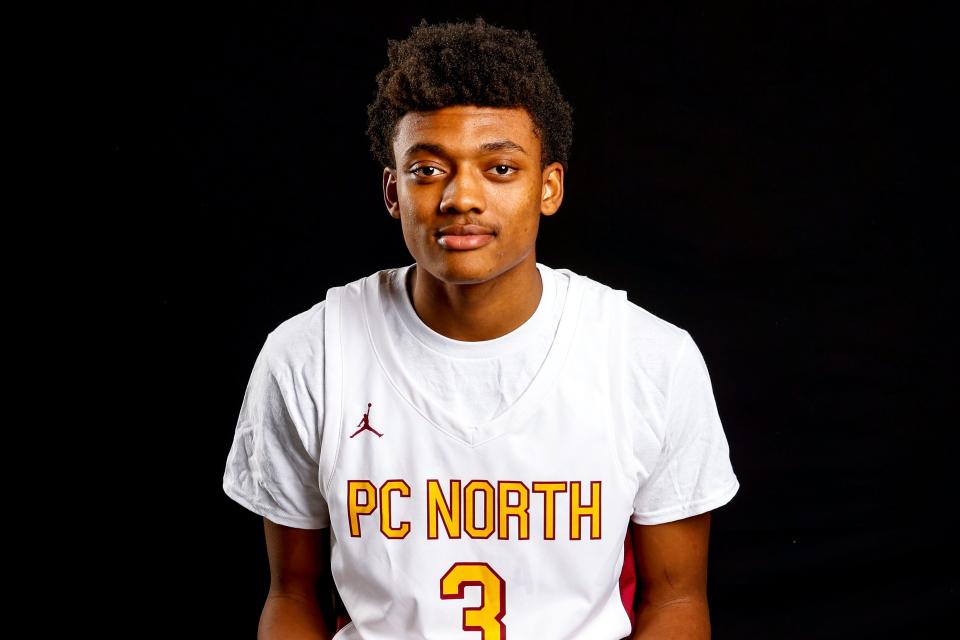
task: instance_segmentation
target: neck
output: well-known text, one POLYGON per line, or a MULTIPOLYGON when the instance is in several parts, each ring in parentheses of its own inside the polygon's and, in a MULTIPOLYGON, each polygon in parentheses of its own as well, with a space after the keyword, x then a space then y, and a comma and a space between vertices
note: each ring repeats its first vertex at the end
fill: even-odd
POLYGON ((531 253, 527 258, 495 278, 481 283, 453 284, 440 280, 418 265, 413 268, 409 294, 416 313, 425 324, 433 330, 449 338, 462 341, 479 341, 495 339, 514 330, 528 320, 535 312, 541 299, 543 287, 539 271, 536 266, 535 254, 531 253))

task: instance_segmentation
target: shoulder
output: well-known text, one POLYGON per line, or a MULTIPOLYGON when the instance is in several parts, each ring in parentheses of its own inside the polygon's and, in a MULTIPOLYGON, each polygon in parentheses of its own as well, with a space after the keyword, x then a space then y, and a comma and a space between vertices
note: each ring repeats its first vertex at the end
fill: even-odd
POLYGON ((628 359, 628 368, 631 379, 636 387, 646 386, 662 403, 666 399, 672 378, 690 335, 686 330, 625 297, 623 304, 623 311, 625 318, 624 343, 624 352, 628 359))
POLYGON ((619 360, 626 371, 633 389, 647 386, 652 394, 661 398, 665 395, 671 374, 683 353, 685 344, 692 339, 687 330, 629 298, 626 290, 615 288, 589 277, 562 269, 580 280, 583 293, 581 320, 591 334, 605 333, 611 341, 610 347, 619 354, 619 360))
POLYGON ((307 309, 281 321, 268 334, 263 347, 264 356, 271 369, 276 372, 302 371, 316 363, 322 364, 325 319, 327 303, 326 299, 318 302, 307 309))
POLYGON ((689 337, 689 333, 674 323, 629 299, 627 290, 615 288, 585 275, 575 273, 568 269, 556 270, 580 281, 583 294, 583 313, 588 320, 610 324, 616 323, 619 328, 618 334, 637 352, 655 353, 667 357, 677 353, 679 348, 689 337))
POLYGON ((634 302, 624 297, 624 313, 626 317, 626 328, 632 342, 639 351, 656 353, 667 359, 674 358, 682 346, 690 337, 688 332, 674 323, 654 313, 634 302))
POLYGON ((329 288, 324 299, 315 303, 311 307, 281 321, 269 332, 264 345, 264 352, 272 368, 277 371, 289 371, 300 372, 315 366, 322 373, 325 328, 332 299, 347 294, 360 292, 364 281, 375 281, 379 278, 387 277, 394 270, 384 269, 341 285, 329 288))

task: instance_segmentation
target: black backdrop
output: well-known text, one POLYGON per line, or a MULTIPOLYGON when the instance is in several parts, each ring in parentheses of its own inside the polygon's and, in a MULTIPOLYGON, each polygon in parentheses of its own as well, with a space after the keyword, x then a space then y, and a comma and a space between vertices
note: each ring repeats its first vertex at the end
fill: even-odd
POLYGON ((367 151, 365 110, 386 57, 386 40, 403 38, 422 16, 432 21, 473 18, 534 32, 575 115, 574 142, 562 209, 541 224, 537 261, 575 271, 628 292, 632 301, 691 332, 706 357, 741 488, 732 502, 714 512, 709 582, 715 638, 878 638, 930 631, 959 603, 953 535, 953 361, 957 337, 947 315, 955 299, 947 269, 956 234, 956 207, 933 193, 957 165, 934 163, 930 154, 941 143, 952 77, 942 71, 948 50, 941 17, 878 3, 700 3, 682 8, 669 3, 638 3, 632 8, 513 2, 447 8, 427 3, 324 9, 317 3, 235 3, 141 6, 135 13, 99 14, 88 52, 109 81, 95 88, 106 100, 88 141, 108 164, 122 266, 91 253, 89 260, 118 285, 114 301, 126 311, 113 334, 135 353, 140 423, 125 425, 139 479, 131 516, 139 529, 111 544, 132 586, 123 614, 137 627, 180 629, 169 637, 253 638, 269 580, 261 520, 222 494, 221 476, 248 374, 268 330, 323 298, 326 288, 412 261, 381 199, 380 170, 367 151))

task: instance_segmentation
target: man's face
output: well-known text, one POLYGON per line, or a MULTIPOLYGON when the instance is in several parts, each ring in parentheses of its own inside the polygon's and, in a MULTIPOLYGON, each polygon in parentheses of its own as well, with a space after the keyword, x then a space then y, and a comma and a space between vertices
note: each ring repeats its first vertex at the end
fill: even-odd
POLYGON ((451 284, 478 283, 493 279, 526 259, 533 260, 540 215, 552 215, 561 205, 563 185, 563 166, 555 162, 540 170, 541 144, 534 132, 533 123, 526 109, 467 106, 455 106, 427 112, 409 112, 399 121, 393 147, 397 168, 383 170, 384 199, 391 216, 400 219, 406 245, 419 266, 437 278, 451 284), (481 228, 466 229, 469 235, 453 235, 462 231, 452 225, 476 225, 481 228))

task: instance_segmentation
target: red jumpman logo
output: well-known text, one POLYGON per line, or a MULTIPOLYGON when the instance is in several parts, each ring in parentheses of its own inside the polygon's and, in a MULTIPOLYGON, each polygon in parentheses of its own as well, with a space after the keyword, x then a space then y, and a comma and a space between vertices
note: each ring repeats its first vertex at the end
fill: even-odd
POLYGON ((354 433, 349 437, 352 438, 357 435, 363 431, 368 430, 374 433, 379 437, 384 435, 373 429, 369 422, 369 414, 372 403, 368 403, 368 409, 358 425, 360 428, 354 433))

